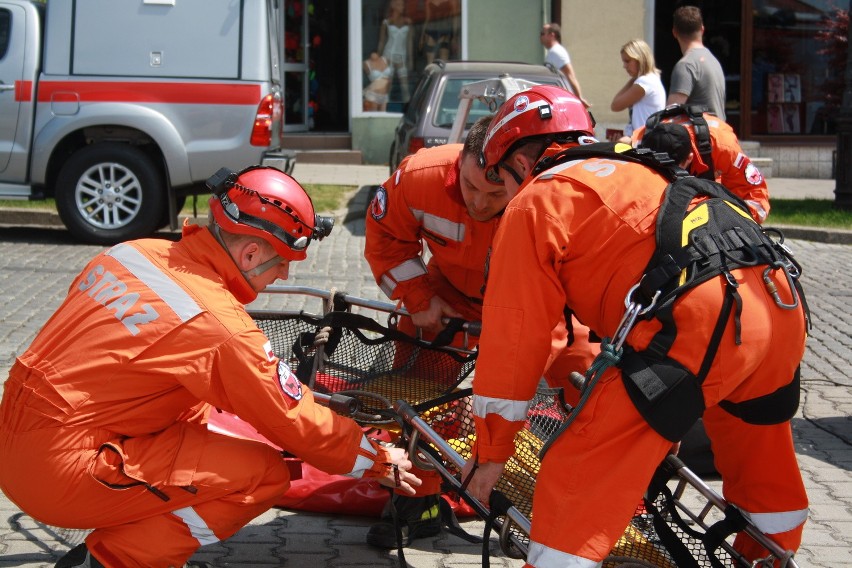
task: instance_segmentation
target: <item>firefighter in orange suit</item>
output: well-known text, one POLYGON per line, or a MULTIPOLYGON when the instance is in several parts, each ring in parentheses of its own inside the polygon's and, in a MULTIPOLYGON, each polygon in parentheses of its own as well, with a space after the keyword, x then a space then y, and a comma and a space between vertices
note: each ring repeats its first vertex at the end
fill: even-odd
MULTIPOLYGON (((487 183, 479 159, 490 118, 485 116, 472 126, 464 144, 451 144, 426 149, 406 158, 394 174, 378 189, 367 216, 365 255, 379 286, 389 298, 401 301, 411 316, 411 323, 432 337, 443 329, 442 318, 451 317, 480 322, 487 259, 501 213, 514 194, 503 186, 487 183), (423 241, 431 252, 428 264, 423 261, 423 241)), ((394 497, 397 511, 406 522, 403 526, 403 546, 413 539, 438 534, 441 525, 434 505, 440 490, 440 478, 437 474, 417 471, 424 482, 418 489, 418 498, 394 497)), ((561 322, 555 325, 551 342, 553 354, 546 379, 553 385, 567 386, 566 379, 570 371, 585 371, 597 352, 597 345, 589 345, 587 329, 574 320, 571 346, 564 350, 569 332, 561 322)), ((390 548, 396 547, 395 529, 389 517, 371 528, 366 541, 372 545, 390 548)), ((566 391, 570 399, 577 391, 569 387, 566 391)), ((593 134, 593 126, 588 124, 588 135, 593 134)), ((403 318, 400 328, 408 322, 403 318)))
MULTIPOLYGON (((492 120, 482 158, 492 178, 502 178, 510 191, 522 187, 505 212, 495 238, 483 311, 483 326, 473 394, 477 445, 465 471, 471 494, 485 504, 514 447, 513 438, 521 426, 549 354, 550 330, 567 304, 584 324, 603 338, 602 353, 617 354, 609 339, 619 330, 627 333, 619 366, 606 366, 565 431, 551 442, 543 459, 534 494, 528 566, 598 567, 626 527, 657 465, 686 430, 702 413, 724 484, 725 497, 749 513, 754 524, 786 548, 796 550, 807 514, 807 499, 796 460, 789 420, 798 406, 798 367, 805 348, 806 322, 795 279, 765 266, 737 267, 703 281, 657 306, 640 285, 643 274, 653 282, 660 274, 649 261, 657 248, 655 232, 667 178, 643 163, 595 157, 570 158, 588 149, 582 146, 567 150, 562 160, 549 158, 534 172, 540 157, 553 142, 569 144, 578 137, 576 124, 585 124, 583 103, 560 89, 539 86, 509 99, 492 120), (638 318, 635 327, 620 325, 633 286, 643 293, 630 306, 657 310, 651 319, 638 318), (643 371, 651 387, 665 386, 646 404, 643 371)), ((722 218, 763 235, 741 206, 731 206, 729 201, 708 199, 722 218)), ((740 535, 735 544, 751 560, 763 554, 740 535)), ((731 243, 723 250, 732 259, 743 244, 731 243)), ((678 217, 674 236, 680 247, 682 216, 678 217)), ((617 149, 637 153, 626 144, 617 149)))
POLYGON ((215 407, 238 415, 274 443, 325 471, 375 479, 413 493, 419 483, 403 450, 383 448, 365 437, 357 424, 316 403, 310 390, 300 384, 285 362, 274 356, 269 342, 243 307, 278 278, 287 279, 289 262, 306 259, 307 244, 330 233, 332 220, 316 216, 309 197, 295 180, 273 168, 256 166, 237 173, 222 169, 207 182, 213 189, 210 226, 185 225, 180 242, 152 239, 121 243, 96 256, 72 283, 66 299, 11 370, 0 407, 0 488, 18 507, 41 522, 62 527, 95 529, 83 543, 64 556, 56 566, 162 567, 183 565, 199 546, 228 538, 253 518, 270 508, 289 486, 289 472, 280 453, 267 445, 208 432, 205 419, 215 407))
POLYGON ((692 157, 686 168, 692 175, 716 180, 747 203, 754 219, 759 223, 763 223, 769 214, 770 208, 768 189, 765 178, 744 152, 732 127, 717 116, 683 105, 673 105, 650 116, 645 127, 638 128, 632 135, 633 145, 641 145, 644 133, 660 123, 670 122, 683 125, 688 131, 692 142, 693 152, 692 157))

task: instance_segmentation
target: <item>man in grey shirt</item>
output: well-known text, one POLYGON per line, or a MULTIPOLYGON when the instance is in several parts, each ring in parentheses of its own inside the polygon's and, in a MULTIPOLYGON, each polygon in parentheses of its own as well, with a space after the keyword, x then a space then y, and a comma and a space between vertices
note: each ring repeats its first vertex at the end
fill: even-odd
POLYGON ((706 107, 709 111, 725 121, 725 78, 721 65, 714 55, 703 44, 704 25, 700 9, 693 6, 684 6, 674 11, 673 22, 673 34, 679 45, 683 56, 675 66, 672 72, 667 105, 678 104, 697 105, 706 107))

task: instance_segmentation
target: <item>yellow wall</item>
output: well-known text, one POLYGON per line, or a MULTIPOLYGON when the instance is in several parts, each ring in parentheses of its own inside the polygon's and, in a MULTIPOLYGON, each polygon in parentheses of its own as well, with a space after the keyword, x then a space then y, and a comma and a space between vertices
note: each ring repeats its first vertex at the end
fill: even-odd
POLYGON ((629 78, 622 66, 619 53, 621 46, 631 39, 643 39, 653 47, 653 37, 646 37, 646 22, 653 17, 653 2, 646 0, 561 0, 561 13, 562 43, 568 49, 574 70, 585 98, 592 104, 591 111, 598 124, 597 133, 601 138, 606 128, 622 128, 628 121, 628 112, 611 112, 610 105, 613 97, 629 78))

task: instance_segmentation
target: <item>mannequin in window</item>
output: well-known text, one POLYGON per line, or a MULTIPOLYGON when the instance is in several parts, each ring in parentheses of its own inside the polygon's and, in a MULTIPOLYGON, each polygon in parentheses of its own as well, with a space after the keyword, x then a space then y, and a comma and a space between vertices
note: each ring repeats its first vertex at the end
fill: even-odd
POLYGON ((459 21, 459 0, 426 0, 425 9, 425 18, 419 41, 419 49, 423 51, 428 65, 436 59, 448 60, 452 57, 458 57, 457 48, 459 21))
POLYGON ((392 70, 392 74, 399 80, 402 102, 407 103, 410 98, 410 91, 408 83, 408 70, 413 68, 413 41, 412 20, 405 15, 405 7, 404 0, 389 0, 386 16, 381 25, 379 35, 379 42, 377 52, 381 54, 389 64, 392 70))
POLYGON ((363 61, 363 68, 369 82, 367 87, 363 91, 363 111, 386 111, 388 95, 390 88, 393 71, 387 60, 376 52, 372 52, 369 58, 363 61))

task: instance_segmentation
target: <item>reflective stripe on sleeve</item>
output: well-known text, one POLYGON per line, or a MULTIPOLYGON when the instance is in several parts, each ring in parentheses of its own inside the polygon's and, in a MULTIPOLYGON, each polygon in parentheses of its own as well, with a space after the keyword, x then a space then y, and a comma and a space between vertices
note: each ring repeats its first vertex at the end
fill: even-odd
POLYGON ((412 212, 417 220, 422 224, 423 228, 435 234, 453 241, 460 242, 464 240, 466 226, 462 223, 458 223, 442 217, 440 217, 422 210, 412 209, 412 212))
MULTIPOLYGON (((363 477, 363 474, 373 466, 374 460, 359 454, 356 459, 353 469, 350 473, 346 474, 347 477, 359 478, 363 477)), ((360 446, 361 450, 365 451, 373 456, 378 455, 375 449, 365 436, 362 435, 360 446)))
POLYGON ((413 279, 428 274, 422 258, 418 257, 407 260, 386 272, 397 282, 401 282, 413 279))
POLYGON ((806 522, 808 514, 808 509, 801 510, 767 513, 750 513, 746 511, 747 515, 755 526, 762 532, 766 534, 777 534, 786 532, 794 529, 806 522))
POLYGON ((513 422, 525 421, 528 413, 530 401, 518 401, 486 397, 478 395, 474 395, 473 400, 473 406, 474 414, 481 418, 485 418, 487 414, 497 414, 508 421, 513 422))
POLYGON ((531 540, 527 559, 527 563, 531 566, 538 568, 556 567, 563 568, 597 568, 603 565, 602 563, 550 548, 531 540))
POLYGON ((200 545, 212 544, 218 542, 219 540, 203 519, 198 514, 191 506, 171 512, 182 520, 189 529, 192 536, 197 539, 200 545))
POLYGON ((105 254, 115 259, 162 300, 178 317, 183 323, 200 314, 202 310, 196 302, 178 285, 167 275, 130 244, 123 243, 112 247, 105 254))
POLYGON ((396 283, 392 280, 386 275, 382 275, 381 280, 379 284, 380 289, 383 291, 388 298, 392 298, 394 291, 396 287, 396 283))

